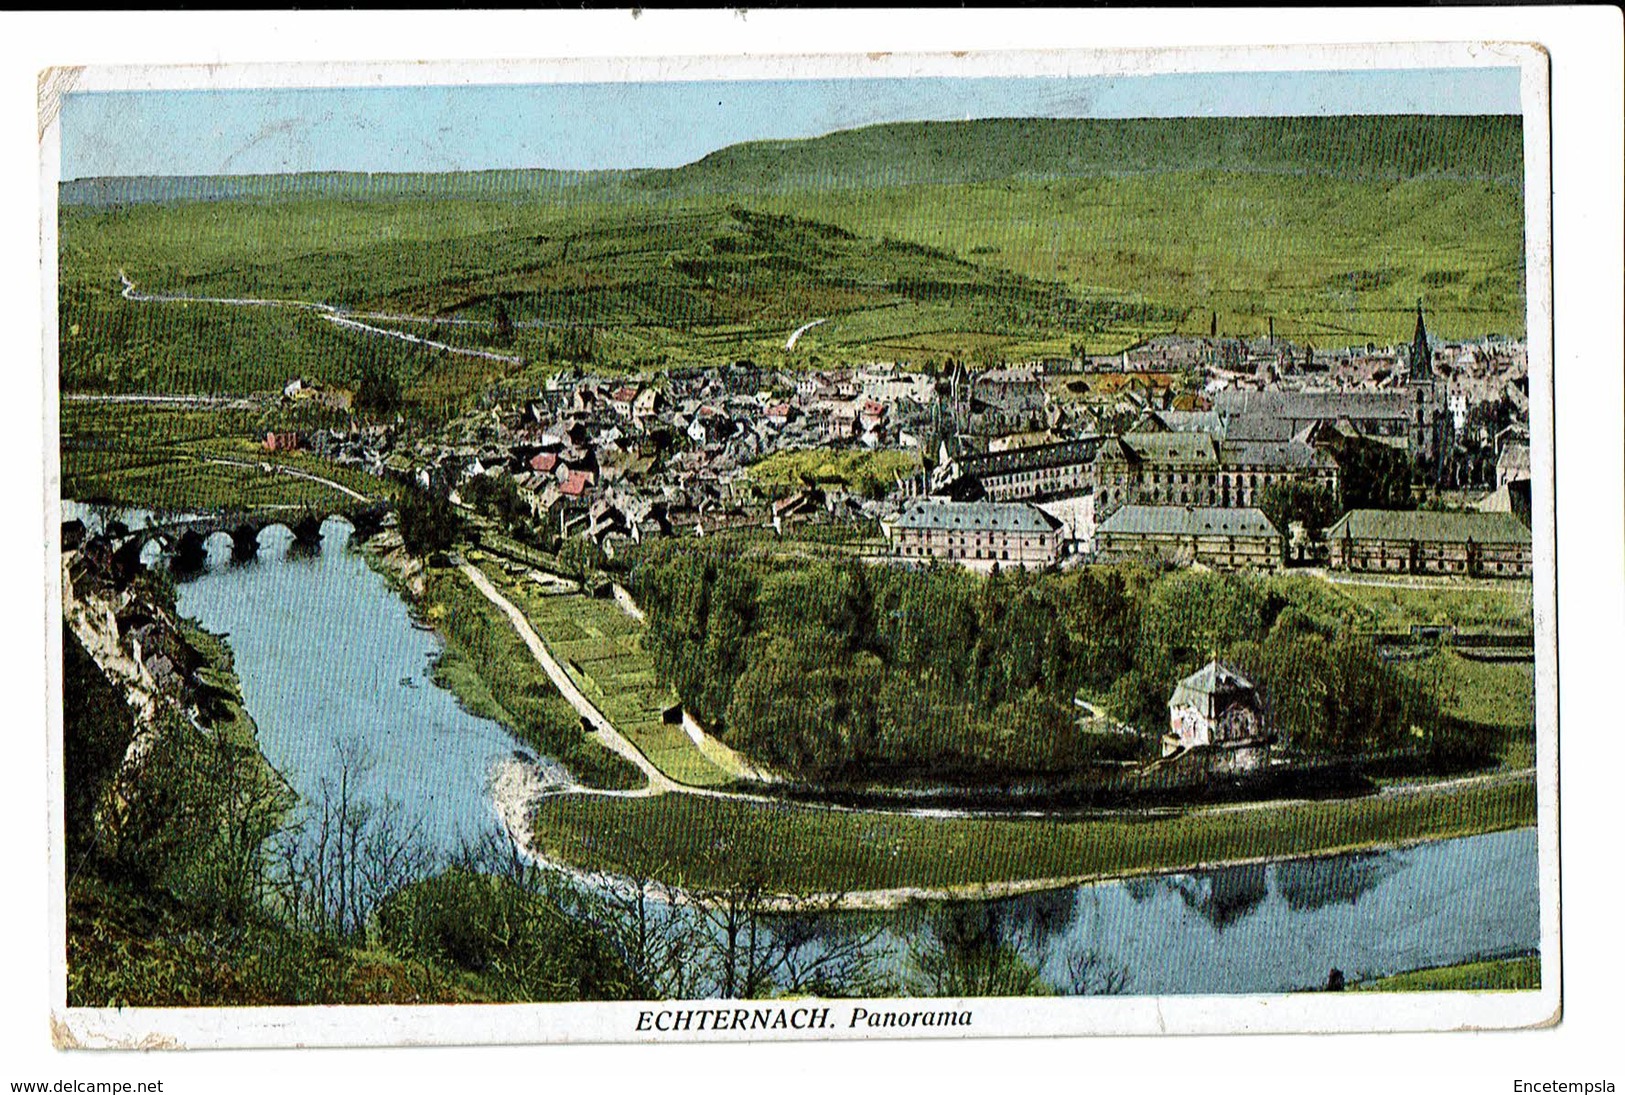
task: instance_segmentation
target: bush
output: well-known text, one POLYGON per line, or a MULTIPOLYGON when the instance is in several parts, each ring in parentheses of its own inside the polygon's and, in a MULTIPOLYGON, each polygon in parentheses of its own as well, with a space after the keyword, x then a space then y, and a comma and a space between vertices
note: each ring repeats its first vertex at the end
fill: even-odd
POLYGON ((456 542, 460 531, 460 519, 448 499, 440 495, 411 485, 403 490, 398 501, 399 529, 405 548, 412 554, 420 557, 447 550, 456 542))

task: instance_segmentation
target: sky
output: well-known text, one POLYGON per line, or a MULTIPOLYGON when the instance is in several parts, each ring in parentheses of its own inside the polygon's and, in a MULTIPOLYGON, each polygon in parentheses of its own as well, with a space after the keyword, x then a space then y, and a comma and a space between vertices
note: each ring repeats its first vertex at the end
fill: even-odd
POLYGON ((738 141, 807 137, 880 122, 1010 117, 1147 117, 1405 113, 1438 114, 1520 113, 1517 68, 1430 69, 1009 78, 917 78, 434 86, 383 88, 82 92, 67 95, 62 111, 62 179, 101 176, 262 174, 313 171, 431 172, 513 168, 591 169, 677 167, 738 141))

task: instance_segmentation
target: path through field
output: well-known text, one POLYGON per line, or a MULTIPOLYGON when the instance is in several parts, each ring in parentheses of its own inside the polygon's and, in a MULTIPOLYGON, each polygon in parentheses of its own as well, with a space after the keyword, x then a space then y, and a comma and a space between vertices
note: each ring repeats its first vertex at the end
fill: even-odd
POLYGON ((794 348, 797 342, 802 335, 814 327, 827 322, 827 317, 821 317, 801 326, 791 333, 785 345, 785 350, 790 350, 794 348))
MULTIPOLYGON (((375 336, 393 338, 424 347, 458 355, 513 364, 523 364, 523 358, 480 349, 453 346, 439 341, 372 325, 332 305, 318 302, 271 298, 234 298, 142 293, 121 267, 119 274, 123 287, 121 294, 124 299, 142 303, 174 303, 207 304, 226 306, 280 308, 307 311, 341 328, 375 336)), ((400 316, 393 319, 414 322, 435 322, 436 317, 414 316, 400 316)))
POLYGON ((266 466, 272 469, 269 474, 280 474, 313 482, 326 486, 361 502, 374 502, 373 498, 331 479, 280 464, 257 464, 253 462, 226 458, 210 457, 204 459, 207 464, 265 470, 266 466))

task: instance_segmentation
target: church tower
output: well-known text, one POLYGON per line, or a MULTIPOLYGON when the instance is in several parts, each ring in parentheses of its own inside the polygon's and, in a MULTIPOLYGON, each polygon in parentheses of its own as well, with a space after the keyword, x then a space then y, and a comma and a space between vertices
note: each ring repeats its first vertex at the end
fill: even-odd
POLYGON ((1432 370, 1431 365, 1432 353, 1425 326, 1421 301, 1418 300, 1416 312, 1416 325, 1410 349, 1409 366, 1411 382, 1428 381, 1432 379, 1432 370))
POLYGON ((1413 456, 1430 481, 1436 483, 1443 470, 1443 463, 1448 451, 1448 440, 1444 434, 1449 417, 1440 413, 1439 386, 1432 369, 1432 351, 1425 326, 1421 303, 1418 299, 1415 330, 1409 352, 1409 373, 1407 387, 1414 399, 1413 456))

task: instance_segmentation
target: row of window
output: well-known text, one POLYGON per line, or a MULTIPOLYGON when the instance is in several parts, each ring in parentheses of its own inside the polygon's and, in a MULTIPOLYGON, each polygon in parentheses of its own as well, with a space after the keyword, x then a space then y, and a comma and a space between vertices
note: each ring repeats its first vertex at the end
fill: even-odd
MULTIPOLYGON (((1019 542, 1009 537, 978 534, 974 536, 951 534, 940 538, 940 542, 950 546, 979 547, 986 543, 990 548, 995 544, 1028 548, 1033 547, 1033 541, 1029 538, 1023 538, 1019 542)), ((902 531, 899 538, 906 542, 919 541, 929 544, 939 543, 939 538, 936 534, 902 531)))
MULTIPOLYGON (((1403 571, 1410 569, 1408 557, 1397 557, 1361 555, 1345 558, 1334 557, 1334 565, 1349 569, 1403 571)), ((1436 571, 1442 573, 1469 573, 1469 566, 1466 560, 1440 560, 1430 557, 1418 560, 1415 571, 1436 571)), ((1497 561, 1481 561, 1474 569, 1476 573, 1491 574, 1528 574, 1532 568, 1527 562, 1507 562, 1497 561)))

